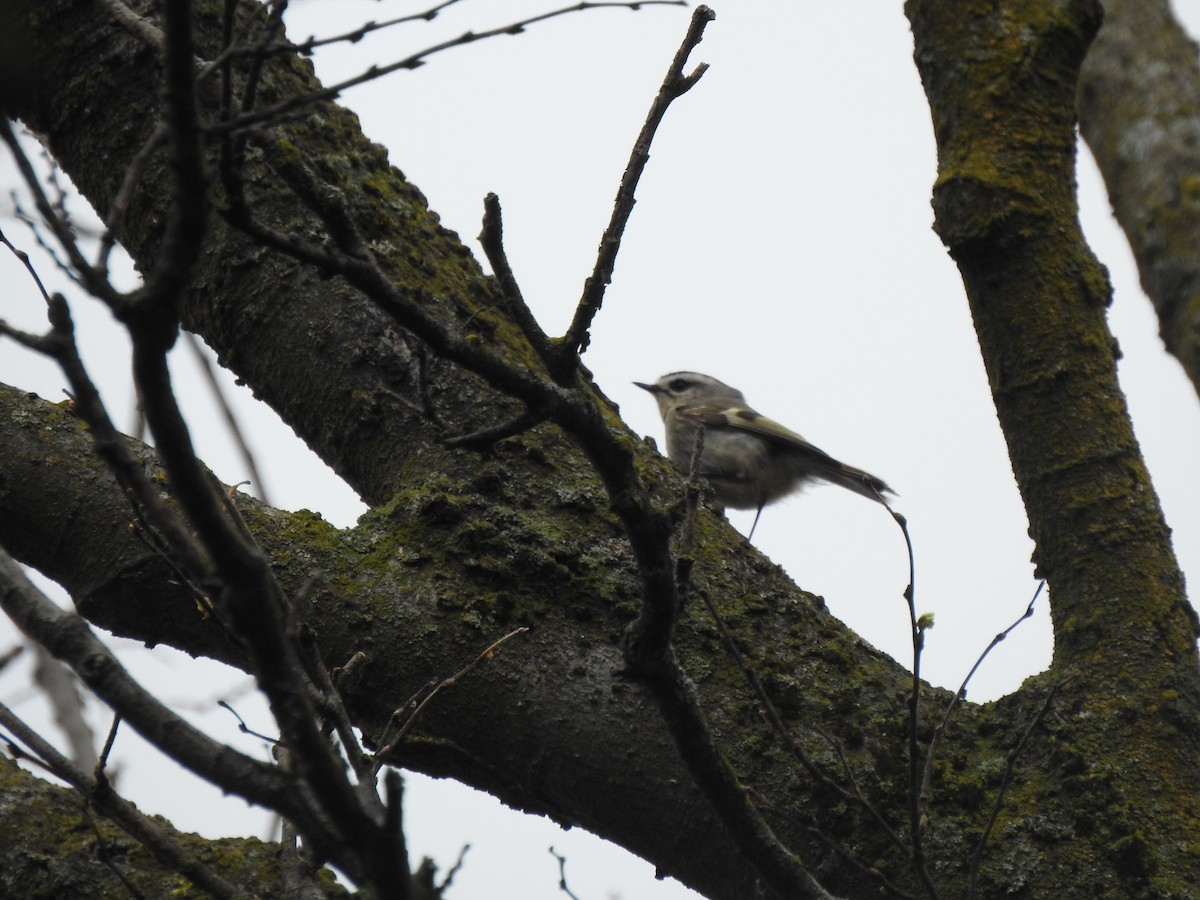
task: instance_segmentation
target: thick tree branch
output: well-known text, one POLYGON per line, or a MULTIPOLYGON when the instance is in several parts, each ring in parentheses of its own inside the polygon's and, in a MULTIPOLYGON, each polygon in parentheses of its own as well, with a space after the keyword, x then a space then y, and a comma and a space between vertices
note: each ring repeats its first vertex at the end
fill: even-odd
MULTIPOLYGON (((587 517, 572 507, 553 514, 577 536, 547 545, 534 530, 543 519, 527 512, 529 494, 505 489, 513 458, 500 446, 497 459, 474 472, 479 495, 467 486, 452 497, 430 494, 411 513, 398 506, 341 535, 309 514, 288 515, 241 497, 239 507, 288 593, 299 598, 296 615, 312 627, 327 664, 340 663, 361 650, 366 659, 337 682, 353 721, 377 745, 396 707, 449 661, 476 657, 481 629, 497 634, 505 621, 537 626, 460 690, 444 692, 425 711, 418 733, 392 751, 391 760, 438 775, 451 775, 500 796, 513 806, 542 812, 637 846, 664 868, 715 897, 744 897, 750 883, 704 798, 694 788, 654 707, 620 671, 620 607, 639 587, 627 545, 613 522, 602 517, 582 533, 587 517), (420 551, 389 536, 398 516, 413 520, 428 536, 420 551), (492 607, 488 585, 507 584, 512 609, 492 607), (527 548, 516 558, 499 546, 512 540, 527 548), (542 597, 570 597, 572 602, 544 604, 542 597), (591 649, 579 656, 581 628, 591 649), (598 773, 595 783, 580 780, 579 772, 598 773), (622 771, 619 786, 601 773, 622 771)), ((14 452, 0 456, 0 482, 23 485, 8 500, 25 509, 24 490, 42 499, 32 518, 0 519, 0 541, 65 584, 92 617, 142 640, 161 641, 238 662, 238 649, 201 621, 190 596, 162 574, 160 562, 120 525, 128 505, 118 489, 78 472, 56 471, 43 460, 46 434, 69 440, 53 454, 55 460, 87 460, 87 437, 51 404, 0 391, 0 441, 14 452), (96 534, 96 555, 77 561, 59 551, 68 527, 78 546, 92 546, 83 534, 96 534), (131 595, 166 615, 152 618, 129 606, 131 595), (52 510, 71 510, 70 519, 55 525, 52 510)), ((716 568, 703 561, 693 573, 693 589, 716 598, 736 640, 763 663, 763 676, 786 700, 782 714, 798 730, 798 715, 849 741, 848 757, 860 774, 870 772, 899 753, 886 720, 902 721, 906 674, 850 635, 818 604, 785 583, 777 569, 753 558, 731 556, 716 568), (845 710, 876 694, 883 699, 867 744, 846 732, 845 710), (748 582, 762 587, 762 598, 748 605, 743 598, 748 582), (795 667, 806 673, 804 697, 793 694, 795 667), (860 673, 851 685, 841 674, 845 666, 860 673), (831 662, 848 651, 855 661, 831 662)), ((675 642, 684 669, 714 673, 725 666, 721 644, 698 609, 688 610, 675 642)), ((729 749, 740 776, 753 785, 791 784, 790 755, 729 749)), ((722 688, 710 675, 698 687, 701 705, 719 733, 731 734, 747 700, 722 688)), ((796 823, 814 821, 829 804, 825 787, 812 785, 776 798, 796 823)), ((788 845, 821 859, 825 848, 819 837, 784 824, 788 845)), ((874 860, 896 853, 885 835, 878 834, 874 860)), ((706 541, 717 539, 707 512, 696 525, 706 541)), ((871 776, 863 790, 876 803, 880 786, 871 776)), ((977 710, 970 706, 960 721, 970 723, 977 710)), ((855 810, 842 810, 837 818, 857 819, 855 810)))
MULTIPOLYGON (((81 807, 80 794, 73 788, 63 788, 30 774, 9 759, 0 759, 0 827, 7 834, 0 871, 0 896, 29 897, 31 885, 41 885, 53 892, 58 885, 80 900, 106 900, 129 895, 109 866, 98 858, 97 843, 101 843, 120 869, 128 872, 146 897, 167 897, 179 894, 180 870, 173 865, 161 865, 142 851, 137 842, 99 816, 92 817, 101 837, 91 840, 93 828, 81 807)), ((277 846, 251 838, 215 842, 175 830, 160 821, 153 823, 184 856, 204 859, 204 866, 227 884, 252 885, 259 896, 284 896, 277 846)), ((321 879, 307 882, 316 887, 315 897, 345 897, 345 891, 327 871, 321 879)), ((203 877, 195 877, 194 885, 204 885, 203 877)))
MULTIPOLYGON (((1196 626, 1163 516, 1138 447, 1116 376, 1115 346, 1104 317, 1111 296, 1106 274, 1082 240, 1075 195, 1075 98, 1079 67, 1101 20, 1100 4, 1084 0, 1055 3, 1006 0, 993 9, 911 0, 905 6, 915 35, 915 56, 930 103, 938 147, 938 175, 934 193, 935 227, 961 271, 999 419, 1029 519, 1038 571, 1047 581, 1056 642, 1051 678, 1071 678, 1077 713, 1070 721, 1075 746, 1103 746, 1115 793, 1129 797, 1149 794, 1158 778, 1133 761, 1146 751, 1144 729, 1116 714, 1109 702, 1116 696, 1196 696, 1196 626)), ((1150 870, 1186 895, 1194 879, 1161 827, 1161 813, 1134 802, 1124 827, 1157 830, 1155 843, 1138 846, 1140 874, 1150 870)), ((1197 761, 1191 727, 1181 721, 1157 733, 1154 759, 1168 760, 1170 782, 1192 781, 1197 761)), ((1109 807, 1114 797, 1063 771, 1076 810, 1109 807)), ((1077 872, 1067 865, 1049 865, 1038 878, 1039 890, 1049 895, 1078 889, 1077 872)), ((1031 811, 1063 787, 1033 776, 1025 788, 1011 787, 1031 811)), ((1053 757, 1037 752, 1022 757, 1053 765, 1053 757)))
POLYGON ((7 707, 0 703, 0 726, 7 730, 58 777, 70 784, 95 808, 150 850, 162 864, 184 875, 214 898, 233 898, 248 893, 245 888, 239 889, 191 855, 164 829, 115 792, 106 779, 93 776, 60 754, 7 707))
MULTIPOLYGON (((681 481, 626 430, 582 375, 561 386, 547 378, 493 286, 343 110, 326 103, 316 117, 298 116, 275 130, 352 229, 340 232, 319 204, 302 204, 275 168, 250 158, 238 174, 253 186, 254 214, 273 235, 315 234, 331 268, 315 271, 215 222, 182 307, 183 318, 377 508, 343 534, 314 518, 239 500, 239 509, 328 661, 362 660, 338 682, 350 717, 370 740, 380 737, 393 709, 433 672, 478 651, 480 636, 531 625, 531 634, 462 691, 442 692, 392 757, 622 842, 714 898, 752 896, 755 874, 712 816, 658 714, 635 683, 619 676, 618 638, 640 596, 672 600, 676 568, 666 547, 681 481), (511 420, 526 407, 556 424, 501 440, 489 455, 443 445, 444 437, 511 420), (355 231, 372 235, 369 261, 345 252, 355 231)), ((1149 877, 1184 882, 1177 847, 1192 846, 1185 814, 1154 825, 1138 798, 1169 799, 1163 785, 1195 783, 1185 736, 1195 698, 1194 653, 1161 531, 1127 441, 1069 458, 1078 443, 1060 404, 1038 402, 1104 373, 1105 335, 1072 315, 1031 323, 1034 310, 1079 313, 1092 325, 1098 277, 1069 239, 1045 256, 1031 252, 1044 233, 1075 237, 1064 207, 1070 124, 988 112, 963 144, 947 144, 938 198, 944 233, 957 258, 979 264, 967 281, 974 292, 995 272, 1022 279, 1013 293, 986 294, 975 310, 1004 421, 1030 418, 1013 455, 1051 585, 1062 646, 1055 665, 1099 672, 1097 691, 1070 688, 1026 740, 1019 767, 1002 765, 1042 692, 1025 690, 989 710, 964 704, 942 740, 926 845, 948 894, 965 886, 976 835, 985 826, 978 797, 1006 782, 1005 841, 989 843, 978 873, 983 889, 1009 890, 1011 872, 1067 896, 1066 874, 1095 870, 1097 882, 1142 891, 1149 877), (1118 709, 1122 678, 1140 679, 1141 696, 1178 704, 1173 726, 1146 734, 1138 705, 1118 709), (1040 827, 1088 861, 1013 860, 1040 827), (1111 560, 1087 558, 1049 540, 1072 531, 1115 551, 1111 560), (1133 523, 1145 554, 1122 556, 1121 534, 1105 530, 1096 506, 1112 501, 1105 522, 1133 523), (1123 804, 1135 808, 1133 836, 1103 833, 1123 804), (1113 675, 1101 651, 1128 651, 1136 668, 1113 675), (1089 349, 1085 366, 1058 365, 1064 346, 1089 349), (1046 156, 975 156, 1011 143, 1046 156), (1015 349, 996 340, 1010 318, 1020 336, 1015 349), (1074 476, 1093 492, 1080 498, 1059 483, 1074 476), (1136 837, 1154 830, 1171 838, 1152 848, 1136 837), (1015 177, 1028 171, 1046 179, 1031 190, 1015 177), (1120 763, 1153 753, 1139 774, 1120 763), (1008 179, 995 194, 987 180, 998 171, 1008 179), (1116 478, 1102 467, 1111 457, 1124 467, 1116 478), (1045 285, 1065 267, 1074 280, 1045 285)), ((873 807, 904 792, 908 675, 864 645, 705 512, 697 517, 689 593, 712 596, 738 644, 759 669, 788 732, 830 734, 822 763, 839 765, 873 807)), ((62 580, 90 615, 125 632, 241 661, 248 655, 205 625, 153 556, 124 531, 125 499, 87 470, 87 441, 61 409, 3 392, 0 540, 62 580)), ((106 209, 153 130, 161 77, 155 60, 86 3, 22 3, 22 15, 54 26, 34 31, 44 79, 22 110, 94 204, 106 209)), ((860 860, 903 872, 903 857, 861 807, 795 770, 789 750, 751 723, 758 709, 710 626, 687 608, 674 629, 675 653, 734 772, 770 799, 784 846, 821 865, 815 875, 839 893, 859 897, 883 884, 860 860), (827 852, 829 835, 854 835, 859 862, 827 852)), ((977 27, 942 44, 914 25, 943 141, 972 124, 971 104, 943 106, 942 90, 976 85, 966 63, 983 66, 984 94, 1059 109, 1083 44, 1086 4, 962 14, 977 27), (1012 38, 962 54, 967 39, 999 34, 1021 22, 1012 38)), ((124 240, 146 269, 157 259, 173 177, 156 155, 130 197, 124 240)), ((262 64, 259 90, 280 103, 321 91, 297 62, 278 57, 262 64)), ((215 61, 228 45, 207 0, 195 54, 215 61)), ((252 3, 237 12, 263 20, 252 3)), ((220 99, 201 97, 207 116, 220 99)))
POLYGON ((1080 128, 1103 175, 1116 218, 1126 234, 1138 265, 1141 283, 1157 312, 1162 339, 1200 393, 1200 329, 1197 324, 1200 307, 1200 194, 1195 181, 1200 168, 1200 75, 1196 45, 1174 18, 1168 0, 1105 0, 1105 21, 1083 64, 1079 94, 1080 128))

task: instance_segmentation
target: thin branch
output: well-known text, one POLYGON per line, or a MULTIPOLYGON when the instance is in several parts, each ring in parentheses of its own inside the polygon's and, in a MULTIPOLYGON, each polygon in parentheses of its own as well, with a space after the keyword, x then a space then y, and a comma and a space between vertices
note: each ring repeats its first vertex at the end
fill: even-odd
POLYGON ((5 669, 25 651, 25 645, 21 644, 16 644, 8 650, 0 654, 0 673, 5 669))
POLYGON ((129 207, 134 194, 153 156, 166 145, 168 134, 166 124, 160 122, 148 137, 123 173, 121 184, 114 196, 104 220, 105 230, 101 236, 96 257, 95 269, 107 280, 109 272, 109 263, 114 246, 120 241, 129 207))
POLYGON ((558 853, 553 846, 548 848, 549 852, 558 862, 560 876, 559 885, 560 890, 571 900, 581 900, 569 887, 566 878, 566 857, 558 853))
POLYGON ((375 773, 379 771, 384 764, 384 758, 404 737, 411 729, 420 715, 438 693, 445 688, 451 687, 485 661, 490 661, 504 644, 516 637, 529 631, 528 627, 521 626, 499 638, 482 651, 476 658, 453 674, 433 684, 432 688, 418 702, 415 696, 401 708, 397 709, 378 742, 380 746, 375 758, 375 773), (402 723, 394 735, 389 738, 388 731, 394 721, 402 720, 402 723))
POLYGON ((864 863, 827 835, 812 826, 807 826, 806 831, 824 843, 834 853, 856 869, 878 882, 881 892, 886 891, 886 896, 897 898, 901 900, 917 900, 917 898, 896 886, 887 875, 875 867, 864 863))
POLYGON ((389 894, 399 900, 409 900, 415 894, 402 819, 403 782, 397 770, 389 769, 384 775, 385 803, 386 810, 381 829, 381 846, 376 850, 386 868, 386 878, 383 883, 390 889, 389 894))
POLYGON ((249 726, 241 715, 232 704, 223 699, 218 699, 217 705, 228 712, 237 720, 239 733, 248 735, 258 739, 271 746, 277 745, 281 740, 277 737, 272 737, 256 731, 249 726))
POLYGON ((72 668, 85 684, 154 746, 186 768, 224 790, 277 811, 294 821, 306 836, 317 853, 324 854, 351 875, 362 877, 366 861, 360 855, 369 844, 349 845, 345 840, 347 815, 328 802, 326 785, 313 778, 316 788, 290 774, 292 770, 307 778, 315 765, 305 759, 288 771, 254 760, 206 736, 164 706, 130 676, 78 615, 62 610, 42 595, 28 580, 15 561, 0 549, 0 605, 23 631, 72 668), (329 821, 325 810, 332 808, 338 822, 329 821))
MULTIPOLYGON (((283 17, 288 5, 288 0, 271 0, 266 24, 258 41, 251 49, 251 65, 245 81, 241 101, 241 111, 248 112, 252 110, 257 102, 258 90, 268 56, 267 49, 274 37, 283 30, 283 17)), ((224 73, 224 80, 228 85, 227 89, 232 99, 232 88, 231 67, 233 54, 229 53, 227 64, 221 67, 224 73)), ((229 40, 226 45, 226 50, 232 50, 234 46, 231 32, 229 40)), ((222 119, 227 118, 232 108, 222 108, 222 119)))
POLYGON ((1036 602, 1046 584, 1044 580, 1039 583, 1023 614, 1001 632, 997 634, 979 656, 962 682, 958 690, 948 704, 942 720, 935 729, 926 751, 925 765, 920 792, 926 805, 931 795, 931 785, 935 756, 938 744, 945 732, 953 712, 966 696, 967 686, 990 652, 1023 622, 1032 617, 1036 602))
POLYGON ((907 855, 909 849, 883 815, 862 793, 840 743, 830 735, 818 732, 837 752, 851 789, 844 787, 810 757, 799 740, 791 734, 757 673, 745 658, 710 596, 704 594, 704 602, 717 627, 727 654, 742 673, 759 702, 765 718, 790 753, 815 780, 844 799, 860 806, 870 815, 895 847, 907 855))
POLYGON ((567 332, 555 344, 556 365, 551 370, 563 382, 574 370, 579 357, 587 348, 591 323, 601 306, 606 288, 611 281, 616 258, 624 231, 633 209, 637 184, 649 158, 649 150, 656 131, 672 102, 692 88, 707 69, 707 64, 701 63, 687 76, 682 72, 689 55, 702 39, 705 28, 716 16, 708 6, 700 5, 694 10, 688 31, 670 66, 636 141, 618 190, 611 219, 600 242, 596 263, 592 273, 585 282, 583 293, 567 332))
POLYGON ((86 804, 81 812, 91 827, 96 840, 96 854, 100 861, 121 883, 125 890, 133 900, 146 900, 146 895, 131 878, 127 877, 110 856, 105 838, 86 804))
POLYGON ((83 284, 81 279, 71 266, 68 261, 64 259, 57 246, 43 236, 43 227, 40 219, 27 211, 22 205, 19 194, 15 189, 8 194, 13 205, 13 216, 28 229, 36 244, 52 261, 56 269, 70 281, 82 288, 83 284))
POLYGON ((219 381, 216 373, 198 338, 190 332, 183 332, 184 343, 189 347, 208 384, 213 398, 219 408, 251 478, 263 503, 271 505, 266 485, 240 423, 219 381))
MULTIPOLYGON (((676 659, 672 641, 681 611, 679 581, 691 576, 687 566, 674 565, 665 572, 647 572, 650 554, 659 552, 668 537, 647 533, 655 520, 649 516, 633 517, 631 513, 625 520, 643 572, 642 607, 639 616, 626 630, 624 654, 629 673, 640 680, 651 694, 690 773, 747 860, 771 888, 782 896, 826 900, 832 896, 782 843, 754 805, 735 772, 718 749, 692 685, 676 659)), ((662 562, 669 563, 668 552, 662 562)))
POLYGON ((33 198, 35 207, 65 253, 70 266, 86 289, 114 309, 120 306, 123 298, 87 261, 79 247, 70 228, 53 207, 29 159, 13 131, 9 120, 5 119, 0 122, 0 140, 8 147, 26 188, 33 198))
POLYGON ((28 253, 14 246, 0 228, 0 241, 17 259, 24 267, 34 282, 40 294, 47 302, 50 296, 28 253))
POLYGON ((147 528, 142 537, 153 536, 152 547, 169 561, 186 584, 197 585, 208 569, 208 561, 195 545, 177 514, 164 502, 160 490, 152 484, 143 464, 136 458, 108 415, 99 393, 83 365, 75 340, 74 325, 65 299, 60 294, 44 295, 51 327, 51 332, 43 336, 24 335, 4 326, 0 329, 24 344, 53 358, 65 375, 73 393, 76 414, 88 425, 96 452, 105 463, 129 498, 140 523, 147 528))
POLYGON ((341 42, 358 43, 366 36, 393 26, 419 21, 432 21, 445 9, 461 1, 459 0, 444 0, 444 1, 422 12, 402 16, 380 22, 368 22, 354 30, 330 37, 320 38, 313 37, 295 46, 295 51, 303 55, 309 55, 317 48, 341 42))
MULTIPOLYGON (((526 18, 509 24, 478 32, 467 31, 459 36, 423 49, 392 63, 382 66, 372 66, 362 73, 327 87, 301 95, 297 95, 251 112, 243 113, 226 121, 212 124, 205 130, 211 135, 217 136, 242 130, 260 124, 274 121, 286 114, 318 103, 335 99, 345 90, 401 70, 411 70, 420 67, 428 57, 443 51, 499 36, 521 34, 530 26, 571 13, 610 7, 637 9, 646 6, 659 5, 686 6, 685 0, 632 0, 632 2, 583 2, 526 18)), ((284 43, 271 51, 290 54, 297 51, 297 45, 284 43)))
POLYGON ((289 815, 300 812, 291 801, 288 781, 278 769, 247 757, 206 736, 173 713, 136 682, 79 616, 61 609, 35 588, 12 558, 0 548, 0 605, 20 629, 77 672, 83 682, 151 743, 206 780, 257 803, 287 810, 289 815))
MULTIPOLYGON (((163 517, 168 529, 176 532, 171 548, 182 554, 193 554, 191 574, 223 586, 227 594, 224 609, 246 646, 273 711, 294 753, 298 772, 308 783, 300 796, 318 798, 321 807, 338 825, 332 834, 317 809, 300 810, 299 822, 310 840, 329 849, 339 846, 352 874, 371 870, 377 860, 363 850, 374 843, 374 825, 345 778, 340 765, 317 731, 294 652, 275 627, 282 596, 260 552, 246 541, 229 516, 194 454, 187 429, 173 396, 165 356, 178 331, 175 301, 200 250, 204 227, 204 174, 200 158, 192 69, 190 2, 178 2, 164 8, 168 139, 175 189, 162 247, 144 288, 125 298, 103 285, 96 291, 128 326, 134 345, 134 372, 148 422, 157 441, 174 488, 216 566, 215 572, 196 553, 189 535, 177 531, 174 516, 163 517)), ((51 318, 64 371, 75 366, 89 395, 88 405, 97 418, 108 419, 78 362, 65 303, 50 298, 51 318)), ((44 193, 35 191, 39 206, 90 283, 100 277, 83 263, 77 247, 67 239, 65 224, 51 216, 44 193)), ((11 147, 16 142, 6 122, 2 134, 11 147)), ((123 447, 118 437, 112 446, 123 447)))
POLYGON ((70 747, 70 759, 78 768, 87 769, 96 765, 98 758, 94 744, 94 735, 83 714, 84 703, 78 681, 72 672, 40 646, 35 646, 35 660, 33 680, 41 689, 54 713, 54 720, 70 747))
POLYGON ((165 49, 163 63, 164 100, 164 120, 167 127, 168 160, 173 178, 173 191, 161 245, 142 290, 135 293, 136 301, 116 310, 118 316, 133 316, 144 333, 152 330, 155 342, 169 347, 174 340, 176 331, 175 303, 190 281, 191 272, 202 248, 208 215, 207 184, 201 141, 196 94, 191 0, 175 0, 163 7, 165 49))
MULTIPOLYGON (((395 874, 386 854, 375 853, 381 836, 374 816, 363 805, 345 776, 342 764, 318 730, 297 651, 282 627, 284 596, 260 549, 246 538, 223 503, 198 459, 172 387, 166 356, 179 327, 174 301, 199 253, 205 228, 204 173, 199 147, 191 26, 191 3, 181 0, 164 6, 166 113, 175 190, 163 244, 149 280, 122 315, 133 341, 133 371, 150 431, 154 436, 175 493, 214 563, 209 577, 220 589, 219 605, 245 646, 255 675, 270 704, 294 766, 306 789, 335 827, 335 835, 311 834, 312 840, 334 839, 357 861, 351 871, 382 891, 395 874)), ((309 817, 308 826, 318 825, 316 817, 309 817)))
POLYGON ((509 313, 533 348, 544 361, 550 358, 551 342, 536 320, 525 301, 504 249, 502 213, 498 196, 494 193, 488 193, 484 201, 485 212, 479 237, 480 244, 493 270, 509 313))
POLYGON ((439 897, 444 896, 447 889, 452 884, 454 879, 464 866, 466 853, 471 849, 471 844, 465 844, 462 848, 458 857, 455 862, 450 868, 441 882, 437 887, 439 897))
POLYGON ((704 447, 705 431, 704 421, 700 421, 696 429, 692 453, 690 461, 684 505, 685 511, 676 558, 676 580, 679 606, 681 610, 686 606, 691 584, 691 576, 695 561, 693 554, 694 530, 700 507, 700 500, 703 489, 703 480, 699 470, 704 447))
MULTIPOLYGON (((900 889, 882 872, 874 866, 865 863, 856 857, 838 842, 811 824, 799 820, 794 816, 785 813, 778 809, 770 799, 759 791, 751 787, 747 789, 763 809, 782 818, 798 829, 803 830, 824 843, 829 849, 855 868, 877 881, 886 895, 904 900, 917 900, 916 897, 900 889)), ((906 849, 900 844, 901 851, 906 849)))
POLYGON ((119 727, 121 721, 121 717, 118 712, 114 717, 104 744, 96 762, 96 778, 106 778, 105 771, 108 764, 108 759, 114 746, 119 727))
MULTIPOLYGON (((374 777, 377 773, 372 756, 363 750, 354 731, 354 727, 349 714, 316 645, 315 635, 306 627, 300 626, 297 639, 306 655, 306 668, 315 680, 313 687, 320 710, 331 721, 360 787, 367 787, 371 790, 364 800, 376 804, 380 801, 374 790, 374 777)), ((295 631, 295 626, 289 623, 289 631, 295 631)))
POLYGON ((319 889, 310 876, 313 864, 299 845, 296 829, 284 818, 281 827, 280 871, 286 897, 290 900, 326 900, 326 894, 319 889))
POLYGON ((527 410, 510 420, 491 427, 477 430, 467 434, 457 435, 446 438, 442 441, 443 446, 450 448, 459 447, 482 449, 490 447, 499 441, 527 431, 545 421, 546 416, 527 410))
POLYGON ((653 640, 646 643, 664 645, 663 657, 653 661, 627 643, 626 658, 639 680, 646 686, 657 703, 675 744, 697 785, 709 800, 715 812, 741 852, 771 890, 784 897, 834 900, 834 896, 821 885, 800 859, 783 845, 747 794, 736 773, 716 745, 715 738, 708 726, 691 683, 681 669, 669 644, 653 640))
POLYGON ((913 651, 913 667, 908 717, 908 781, 910 832, 910 857, 914 869, 930 897, 937 900, 939 894, 926 865, 923 837, 928 826, 928 818, 921 789, 920 769, 921 759, 919 744, 919 715, 921 684, 920 668, 925 632, 933 624, 930 616, 917 616, 915 604, 915 555, 905 516, 891 509, 882 496, 877 495, 900 529, 904 538, 909 562, 909 582, 904 592, 909 613, 913 651))

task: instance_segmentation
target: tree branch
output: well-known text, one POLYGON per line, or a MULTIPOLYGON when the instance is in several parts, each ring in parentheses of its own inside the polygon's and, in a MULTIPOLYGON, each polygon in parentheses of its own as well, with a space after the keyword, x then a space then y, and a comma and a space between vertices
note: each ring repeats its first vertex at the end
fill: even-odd
POLYGON ((579 356, 586 350, 591 323, 601 306, 606 288, 610 282, 623 233, 633 209, 637 184, 649 159, 649 150, 655 134, 672 102, 692 88, 709 67, 702 62, 689 74, 685 75, 683 70, 691 53, 702 39, 706 25, 715 19, 715 11, 702 4, 694 9, 688 31, 672 62, 635 143, 620 184, 609 224, 601 240, 593 272, 585 282, 583 293, 567 331, 556 343, 555 360, 550 369, 557 379, 563 380, 573 372, 579 356))

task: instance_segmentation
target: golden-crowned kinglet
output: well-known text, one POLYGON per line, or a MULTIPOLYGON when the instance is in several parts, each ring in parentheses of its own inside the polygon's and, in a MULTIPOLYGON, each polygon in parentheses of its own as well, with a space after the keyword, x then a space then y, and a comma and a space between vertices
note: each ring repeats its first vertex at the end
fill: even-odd
POLYGON ((881 495, 893 492, 884 481, 862 470, 839 462, 800 436, 748 406, 741 392, 710 376, 692 372, 677 372, 666 375, 653 384, 634 383, 655 397, 665 424, 668 457, 683 472, 689 471, 698 425, 704 425, 703 448, 698 472, 712 487, 719 503, 729 508, 758 510, 813 481, 827 481, 883 503, 881 495))

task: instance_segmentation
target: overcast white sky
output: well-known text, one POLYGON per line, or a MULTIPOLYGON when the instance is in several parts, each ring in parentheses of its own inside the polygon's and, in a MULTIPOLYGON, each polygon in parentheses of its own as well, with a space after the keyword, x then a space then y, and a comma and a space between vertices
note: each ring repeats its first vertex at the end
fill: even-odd
MULTIPOLYGON (((995 418, 958 273, 930 228, 935 157, 928 111, 911 58, 911 36, 899 4, 740 1, 714 5, 718 16, 691 60, 712 65, 697 87, 672 107, 654 145, 630 227, 585 361, 634 429, 661 441, 661 424, 653 400, 631 385, 680 368, 707 372, 743 389, 752 404, 836 456, 885 478, 897 491, 917 549, 917 607, 937 614, 922 666, 931 682, 954 688, 992 636, 1020 615, 1034 590, 1027 525, 995 418)), ((501 196, 509 255, 526 296, 548 332, 565 327, 590 268, 633 139, 688 22, 689 9, 589 11, 436 56, 425 67, 350 91, 343 99, 450 226, 474 247, 485 193, 501 196)), ((545 821, 503 812, 487 797, 417 777, 409 778, 409 846, 449 867, 463 842, 473 843, 453 897, 561 899, 550 843, 568 854, 570 887, 585 900, 620 896, 669 900, 691 894, 577 830, 563 835, 545 821)), ((1156 336, 1157 327, 1086 149, 1079 171, 1085 232, 1117 288, 1110 322, 1124 352, 1120 377, 1186 573, 1200 581, 1200 476, 1194 463, 1200 432, 1196 395, 1156 336)), ((854 494, 823 486, 764 512, 754 543, 873 644, 909 663, 904 542, 886 513, 854 494)), ((352 524, 362 506, 243 392, 273 502, 287 508, 310 507, 337 524, 352 524)), ((430 24, 416 24, 318 55, 317 72, 328 82, 470 29, 478 31, 553 7, 553 3, 465 1, 430 24)), ((165 795, 152 787, 160 771, 128 734, 118 744, 125 789, 144 807, 208 834, 262 829, 261 819, 207 792, 165 795)), ((131 665, 156 683, 174 678, 180 703, 201 704, 197 720, 235 745, 254 749, 211 704, 245 682, 237 673, 131 647, 131 665)), ((972 685, 971 699, 994 699, 1049 662, 1052 641, 1044 599, 1035 617, 995 651, 972 685)), ((96 303, 75 301, 91 364, 118 419, 132 407, 120 339, 96 303)), ((417 10, 418 3, 297 0, 288 21, 295 40, 417 10)), ((184 388, 203 456, 229 483, 247 478, 200 387, 184 388)), ((37 297, 12 260, 3 258, 0 316, 32 329, 44 319, 37 297)), ((59 399, 62 381, 49 366, 0 343, 0 379, 59 399)), ((24 668, 0 675, 0 698, 12 704, 22 698, 24 668)), ((1200 0, 1184 0, 1176 9, 1200 33, 1200 0)), ((2 226, 20 246, 34 248, 8 216, 2 226)), ((181 349, 177 377, 187 379, 194 366, 181 349)), ((740 513, 733 522, 748 531, 753 513, 740 513)))

